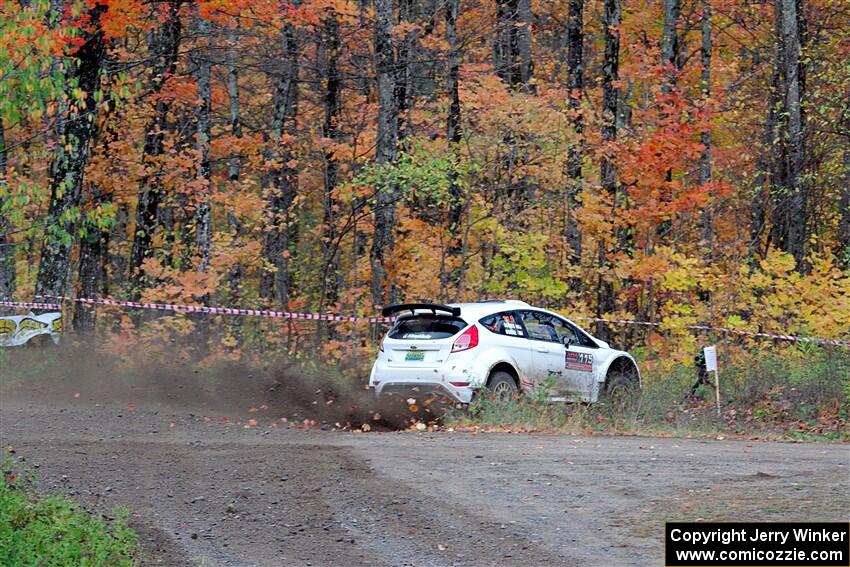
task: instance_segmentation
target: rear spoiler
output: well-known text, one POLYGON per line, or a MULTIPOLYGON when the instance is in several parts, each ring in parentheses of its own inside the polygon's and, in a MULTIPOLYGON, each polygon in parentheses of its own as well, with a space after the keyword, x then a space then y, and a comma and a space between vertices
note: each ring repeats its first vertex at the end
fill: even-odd
POLYGON ((409 303, 407 304, 399 304, 386 307, 382 309, 382 315, 386 317, 402 311, 428 310, 432 311, 435 315, 438 311, 450 314, 455 317, 460 316, 461 310, 459 307, 453 307, 439 304, 423 303, 409 303))

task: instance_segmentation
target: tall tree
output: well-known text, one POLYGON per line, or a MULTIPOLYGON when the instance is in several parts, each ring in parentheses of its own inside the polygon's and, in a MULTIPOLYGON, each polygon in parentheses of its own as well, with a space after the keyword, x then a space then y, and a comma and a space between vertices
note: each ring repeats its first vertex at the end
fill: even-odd
POLYGON ((781 77, 782 95, 781 106, 782 131, 780 141, 782 151, 778 168, 782 173, 781 183, 775 183, 773 187, 772 241, 780 248, 794 256, 799 270, 804 268, 805 243, 807 235, 806 225, 807 191, 804 180, 805 152, 805 126, 803 108, 803 100, 805 95, 803 79, 804 68, 801 54, 804 23, 804 0, 776 0, 775 15, 779 34, 778 65, 781 77))
POLYGON ((579 205, 582 186, 583 135, 584 123, 581 105, 584 87, 583 53, 584 43, 583 22, 584 0, 569 0, 569 9, 567 31, 568 108, 572 125, 577 138, 575 142, 570 145, 567 166, 568 187, 567 192, 566 235, 571 254, 571 259, 574 264, 579 264, 581 260, 581 233, 575 218, 575 212, 579 205))
MULTIPOLYGON (((461 113, 459 83, 460 55, 458 49, 457 24, 459 0, 447 0, 445 9, 446 37, 448 48, 446 60, 447 64, 447 85, 449 104, 446 127, 446 135, 450 152, 454 160, 458 160, 461 138, 461 113)), ((448 220, 450 244, 448 252, 454 266, 447 270, 443 270, 441 286, 443 295, 457 299, 462 289, 464 276, 463 251, 462 217, 465 206, 464 197, 456 166, 453 166, 449 174, 449 195, 448 220), (448 291, 451 287, 455 288, 453 292, 448 291)))
POLYGON ((60 144, 56 147, 51 169, 50 189, 51 193, 49 208, 45 221, 46 230, 44 236, 36 286, 36 295, 65 295, 71 264, 71 251, 75 239, 80 200, 85 170, 90 153, 90 142, 94 133, 98 107, 96 94, 99 89, 106 50, 106 42, 100 19, 106 9, 105 5, 99 4, 89 12, 90 20, 84 33, 83 42, 75 54, 67 75, 68 98, 76 99, 61 127, 60 144))
MULTIPOLYGON (((393 41, 393 28, 394 0, 375 0, 375 30, 374 37, 379 107, 377 122, 377 136, 375 154, 375 161, 380 166, 391 164, 396 160, 398 148, 398 112, 396 92, 397 86, 397 62, 394 54, 393 41)), ((372 272, 372 292, 374 305, 386 305, 395 301, 396 292, 394 282, 388 281, 387 260, 394 246, 393 232, 396 222, 396 203, 398 188, 392 185, 377 188, 374 204, 374 234, 370 257, 372 272)))
MULTIPOLYGON (((339 173, 339 164, 334 149, 323 148, 324 184, 324 227, 325 233, 323 239, 323 274, 320 307, 337 301, 340 286, 339 277, 339 246, 337 228, 337 210, 338 204, 335 194, 339 173)), ((325 21, 326 88, 324 95, 324 110, 323 137, 334 143, 340 142, 341 137, 339 123, 342 106, 342 79, 339 68, 340 44, 340 31, 336 13, 332 11, 325 21)))
MULTIPOLYGON (((209 271, 212 249, 212 169, 210 155, 212 131, 212 96, 211 21, 199 16, 196 27, 202 45, 191 56, 196 80, 198 101, 195 110, 195 145, 197 163, 195 177, 198 188, 195 197, 195 251, 199 259, 196 271, 205 273, 209 271)), ((202 314, 195 319, 197 345, 201 353, 205 353, 209 332, 209 317, 202 314)), ((198 299, 205 305, 210 305, 210 294, 206 293, 198 299)))
MULTIPOLYGON (((157 227, 159 215, 159 208, 162 198, 162 172, 157 162, 164 150, 165 134, 174 127, 169 124, 168 115, 170 107, 159 95, 169 77, 175 73, 181 36, 180 1, 168 2, 165 20, 160 27, 149 32, 148 47, 151 59, 151 69, 148 96, 155 101, 153 105, 153 115, 145 129, 143 149, 143 161, 148 169, 139 186, 132 246, 128 268, 130 277, 138 279, 141 275, 139 271, 144 260, 152 256, 151 242, 157 227)), ((142 292, 139 285, 135 296, 142 292)))
MULTIPOLYGON (((711 93, 712 30, 711 9, 711 0, 701 0, 702 11, 701 18, 701 79, 700 84, 702 97, 705 104, 709 101, 711 93)), ((701 132, 700 137, 703 148, 700 160, 699 180, 701 185, 705 185, 710 182, 712 178, 711 134, 710 125, 701 132)), ((703 241, 710 254, 713 241, 712 202, 703 208, 702 217, 703 241)))
MULTIPOLYGON (((603 25, 605 41, 604 59, 602 69, 602 86, 603 90, 602 111, 602 135, 603 143, 613 143, 617 136, 617 115, 619 95, 619 67, 621 6, 619 0, 605 0, 603 25)), ((599 264, 601 269, 597 282, 597 303, 596 312, 598 317, 613 310, 615 306, 612 284, 607 280, 603 271, 609 264, 604 238, 600 238, 598 245, 599 264)), ((612 215, 616 217, 619 202, 617 172, 611 153, 610 148, 604 148, 600 162, 600 172, 601 186, 612 202, 612 215)), ((597 327, 598 333, 603 336, 608 335, 601 323, 597 327)))
POLYGON ((670 92, 676 83, 678 72, 678 64, 679 42, 678 26, 681 14, 681 5, 680 0, 664 0, 663 34, 661 44, 661 58, 664 69, 664 74, 666 79, 663 85, 664 92, 670 92))
MULTIPOLYGON (((230 134, 237 139, 242 137, 242 125, 240 113, 239 70, 237 63, 237 55, 239 36, 239 21, 237 17, 228 25, 228 42, 226 54, 228 104, 229 110, 229 124, 230 134)), ((237 303, 240 297, 243 272, 242 265, 237 263, 232 269, 228 281, 230 299, 237 303)), ((227 171, 227 179, 234 191, 238 191, 242 168, 242 159, 240 155, 233 155, 228 162, 227 171)), ((227 214, 227 222, 228 228, 231 233, 231 246, 237 246, 242 228, 238 218, 234 211, 230 210, 227 214)), ((239 318, 235 318, 231 328, 238 329, 239 318)))
POLYGON ((845 100, 843 126, 844 135, 842 140, 843 150, 843 164, 844 172, 843 186, 840 193, 839 206, 839 219, 837 255, 845 269, 850 269, 850 86, 848 86, 848 95, 845 100))
POLYGON ((531 54, 531 9, 530 0, 497 0, 496 10, 496 26, 494 42, 494 65, 498 76, 507 84, 515 88, 528 88, 531 80, 533 69, 533 62, 531 54))
POLYGON ((289 303, 291 282, 290 263, 290 245, 293 239, 294 228, 291 209, 297 193, 298 178, 295 163, 294 141, 297 135, 297 116, 299 96, 299 57, 298 40, 294 26, 286 24, 281 37, 282 57, 276 75, 276 86, 272 103, 272 118, 266 141, 268 146, 267 154, 270 170, 264 181, 264 192, 266 200, 265 214, 267 226, 263 250, 264 259, 274 269, 270 272, 264 272, 261 282, 261 296, 268 298, 273 298, 280 307, 286 309, 289 303))
POLYGON ((0 300, 11 298, 16 286, 15 245, 11 235, 12 227, 8 216, 9 212, 5 210, 8 205, 7 197, 9 186, 7 177, 8 173, 8 166, 6 149, 5 130, 2 118, 0 118, 0 300))
POLYGON ((210 156, 210 150, 212 123, 212 88, 211 83, 212 61, 209 47, 211 30, 211 23, 207 19, 199 18, 197 25, 198 36, 202 38, 203 46, 195 50, 192 56, 197 87, 198 99, 195 111, 195 146, 197 158, 197 165, 195 176, 198 187, 196 194, 195 223, 195 241, 196 253, 199 258, 198 271, 206 272, 209 266, 212 242, 211 209, 211 180, 212 176, 210 156))

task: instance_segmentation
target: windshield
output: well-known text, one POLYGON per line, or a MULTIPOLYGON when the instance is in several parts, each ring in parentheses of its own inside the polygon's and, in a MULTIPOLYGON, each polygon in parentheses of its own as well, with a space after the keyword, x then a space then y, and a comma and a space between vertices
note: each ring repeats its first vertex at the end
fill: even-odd
POLYGON ((456 317, 426 314, 400 319, 390 331, 388 337, 392 339, 409 340, 431 340, 448 338, 455 335, 468 325, 464 320, 456 317))

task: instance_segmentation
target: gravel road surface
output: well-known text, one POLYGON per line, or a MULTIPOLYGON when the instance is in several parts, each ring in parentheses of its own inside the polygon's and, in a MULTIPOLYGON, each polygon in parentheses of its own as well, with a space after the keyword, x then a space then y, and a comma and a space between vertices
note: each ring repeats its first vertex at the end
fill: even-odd
POLYGON ((222 408, 194 407, 189 396, 170 402, 117 403, 115 393, 102 400, 95 387, 80 397, 54 391, 51 398, 0 383, 0 435, 2 443, 37 471, 40 490, 66 492, 91 509, 107 512, 119 506, 131 509, 131 523, 140 533, 145 565, 264 566, 307 566, 662 565, 662 537, 664 520, 850 520, 850 448, 845 444, 795 444, 749 441, 515 434, 301 431, 259 411, 221 422, 222 408), (250 415, 258 425, 244 426, 250 415))

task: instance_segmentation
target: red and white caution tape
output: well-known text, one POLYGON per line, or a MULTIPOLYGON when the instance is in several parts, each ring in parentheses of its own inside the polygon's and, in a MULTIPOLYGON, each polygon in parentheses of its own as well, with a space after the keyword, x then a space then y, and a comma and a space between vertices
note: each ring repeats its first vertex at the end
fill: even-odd
MULTIPOLYGON (((820 338, 768 333, 756 332, 720 327, 714 327, 703 325, 686 325, 682 326, 669 327, 672 329, 679 329, 712 331, 750 337, 797 342, 803 342, 839 346, 850 347, 850 340, 820 338)), ((657 327, 661 327, 661 323, 630 320, 619 320, 590 317, 577 317, 574 319, 617 324, 625 324, 657 327)))
POLYGON ((245 316, 269 318, 278 318, 296 320, 313 320, 343 322, 368 322, 372 323, 381 322, 391 322, 394 318, 384 317, 364 317, 314 313, 299 313, 279 311, 222 307, 217 307, 154 303, 94 298, 75 298, 64 296, 39 296, 49 299, 64 301, 72 301, 87 304, 113 306, 183 313, 206 313, 211 314, 245 316))
POLYGON ((50 309, 57 310, 61 309, 61 305, 56 303, 36 303, 24 302, 4 301, 0 301, 0 306, 17 308, 38 309, 50 309))
MULTIPOLYGON (((95 298, 76 298, 64 296, 38 296, 42 298, 63 301, 72 301, 81 303, 154 310, 182 313, 207 313, 211 314, 276 318, 295 320, 311 320, 358 323, 386 323, 395 321, 396 317, 367 317, 312 313, 301 313, 267 310, 152 303, 95 298)), ((802 342, 845 347, 850 347, 850 340, 808 337, 748 331, 721 327, 714 327, 703 325, 687 325, 669 328, 676 329, 711 331, 750 337, 796 342, 802 342)), ((661 327, 662 323, 620 319, 608 319, 592 317, 573 317, 577 320, 656 327, 661 327)), ((46 309, 60 309, 61 305, 53 303, 31 303, 0 301, 0 306, 46 309)))

